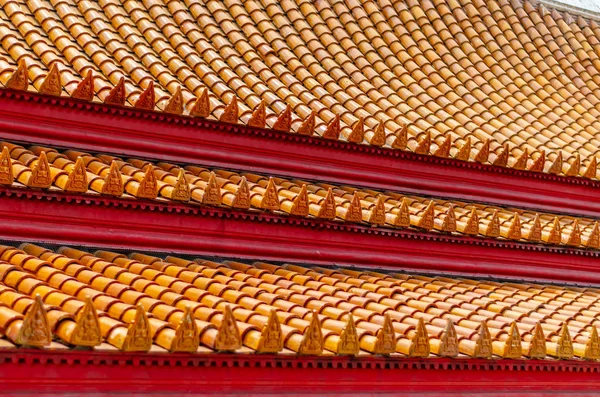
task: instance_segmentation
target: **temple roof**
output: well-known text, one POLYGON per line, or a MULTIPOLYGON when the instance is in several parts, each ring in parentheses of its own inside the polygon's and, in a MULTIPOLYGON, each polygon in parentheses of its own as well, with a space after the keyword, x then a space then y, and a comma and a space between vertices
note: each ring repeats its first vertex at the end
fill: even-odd
POLYGON ((292 0, 238 1, 124 1, 2 0, 0 12, 0 82, 10 88, 27 88, 27 78, 36 90, 49 95, 66 95, 153 110, 155 104, 164 111, 217 118, 225 121, 314 134, 325 137, 428 153, 448 152, 447 156, 477 161, 478 152, 489 144, 489 163, 506 166, 504 144, 514 159, 507 165, 539 171, 542 152, 550 161, 541 163, 541 170, 569 175, 571 165, 562 165, 563 152, 587 170, 598 150, 600 79, 599 26, 594 22, 518 1, 365 1, 361 2, 292 0), (455 144, 444 146, 448 139, 455 144))

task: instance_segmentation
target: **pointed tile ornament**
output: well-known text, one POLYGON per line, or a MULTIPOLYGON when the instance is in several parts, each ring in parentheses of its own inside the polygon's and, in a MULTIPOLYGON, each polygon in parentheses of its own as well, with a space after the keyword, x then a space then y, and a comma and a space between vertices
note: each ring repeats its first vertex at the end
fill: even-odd
POLYGON ((503 353, 503 357, 506 358, 516 359, 521 358, 522 354, 522 345, 521 338, 516 322, 513 322, 510 328, 508 337, 505 342, 503 353))
POLYGON ((539 215, 540 214, 536 213, 534 219, 527 236, 527 240, 533 242, 540 242, 542 239, 542 229, 540 220, 539 215))
POLYGON ((231 305, 226 304, 221 324, 218 331, 215 344, 215 349, 218 351, 234 351, 238 349, 242 346, 241 338, 238 327, 230 306, 231 305))
POLYGON ((576 153, 575 158, 571 164, 565 175, 570 177, 579 176, 581 162, 579 153, 576 153))
POLYGON ((327 125, 326 130, 323 135, 323 138, 328 139, 335 140, 339 140, 340 132, 341 131, 340 118, 338 114, 336 114, 332 121, 327 125))
POLYGON ((467 137, 464 144, 455 156, 455 159, 462 161, 469 161, 470 157, 471 149, 471 138, 467 137))
POLYGON ((584 245, 588 248, 600 248, 600 228, 597 222, 594 222, 592 229, 592 230, 589 235, 589 236, 584 245))
POLYGON ((72 98, 78 99, 86 101, 92 101, 94 97, 94 77, 93 72, 90 68, 85 78, 79 83, 71 95, 72 98))
POLYGON ((452 144, 451 137, 451 133, 447 133, 445 138, 442 144, 438 147, 434 153, 434 156, 445 158, 448 158, 450 155, 450 151, 452 144))
POLYGON ((311 321, 309 326, 305 328, 303 338, 300 345, 298 353, 304 355, 318 355, 322 353, 324 343, 321 326, 318 316, 314 311, 312 315, 311 321))
POLYGON ((263 99, 255 109, 252 114, 252 115, 248 121, 247 125, 251 127, 260 128, 265 128, 266 124, 266 107, 263 99))
POLYGON ((318 218, 329 219, 335 219, 336 215, 336 205, 333 190, 329 188, 326 196, 321 202, 321 207, 318 214, 318 218))
POLYGON ((479 220, 476 209, 472 208, 468 219, 464 229, 463 232, 464 233, 468 235, 478 235, 479 233, 479 220))
POLYGON ((58 68, 58 62, 54 62, 50 68, 48 73, 42 83, 39 89, 39 93, 43 94, 56 96, 60 96, 62 92, 62 88, 59 69, 58 68))
POLYGON ((290 214, 298 216, 307 216, 309 213, 309 208, 307 188, 306 184, 303 184, 300 191, 294 199, 290 214))
POLYGON ((492 164, 495 166, 504 167, 506 167, 508 163, 508 159, 510 154, 508 146, 508 144, 504 144, 501 152, 500 153, 493 162, 492 164))
POLYGON ((585 348, 584 357, 585 359, 594 360, 600 359, 600 341, 596 327, 592 325, 592 329, 590 334, 590 338, 589 338, 585 348))
POLYGON ((50 346, 52 339, 52 335, 48 319, 45 308, 40 296, 38 294, 33 303, 28 310, 16 338, 15 343, 19 345, 38 347, 50 346))
POLYGON ((351 132, 348 136, 347 140, 349 141, 347 142, 357 143, 361 143, 364 139, 365 128, 364 127, 364 119, 365 118, 361 117, 359 119, 354 125, 351 132))
POLYGON ((459 354, 457 334, 451 319, 447 319, 447 322, 445 330, 442 336, 440 349, 439 354, 440 356, 449 357, 455 357, 459 354))
POLYGON ((571 359, 574 354, 573 348, 572 341, 566 322, 564 322, 562 327, 559 338, 556 345, 556 349, 555 356, 560 359, 571 359))
POLYGON ((535 327, 533 332, 533 336, 529 344, 529 348, 527 354, 528 357, 534 359, 543 359, 547 356, 546 343, 546 338, 542 327, 539 321, 535 327))
POLYGON ((545 151, 541 150, 540 154, 537 158, 532 164, 529 168, 529 171, 536 172, 542 172, 544 171, 545 161, 545 151))
POLYGON ((24 91, 27 91, 29 84, 29 77, 27 64, 25 59, 21 59, 18 64, 17 68, 11 75, 4 86, 9 89, 24 91))
POLYGON ((402 123, 401 125, 400 123, 400 129, 395 133, 395 137, 393 142, 392 144, 392 148, 402 150, 406 150, 408 142, 408 129, 406 124, 402 123))
POLYGON ((412 343, 410 349, 409 355, 412 357, 428 357, 430 353, 430 346, 428 334, 426 327, 422 318, 419 318, 418 324, 416 328, 416 332, 412 339, 412 343))
POLYGON ((14 179, 14 175, 12 167, 12 161, 8 147, 4 146, 0 155, 0 185, 12 185, 14 179))
POLYGON ((190 200, 191 196, 189 185, 186 179, 184 169, 179 170, 178 178, 175 184, 171 193, 171 199, 177 201, 181 201, 186 202, 190 200))
POLYGON ((43 150, 39 156, 37 161, 35 165, 33 166, 31 174, 28 181, 27 186, 33 188, 49 188, 52 184, 52 180, 50 171, 50 167, 47 158, 46 154, 43 150))
POLYGON ((152 338, 149 321, 143 306, 140 303, 137 308, 134 320, 128 327, 128 331, 121 349, 126 352, 145 352, 149 351, 152 345, 152 338))
POLYGON ((273 125, 273 129, 277 131, 288 132, 291 130, 292 122, 292 110, 290 105, 288 104, 285 109, 278 117, 273 125))
POLYGON ((511 239, 516 240, 520 240, 522 237, 521 227, 521 223, 519 214, 515 212, 512 219, 508 232, 508 238, 511 239))
POLYGON ((481 147, 476 155, 474 159, 474 161, 480 163, 484 163, 488 162, 490 149, 490 139, 486 139, 486 140, 481 147))
POLYGON ((230 103, 225 107, 219 119, 222 122, 233 124, 237 124, 239 116, 239 108, 236 96, 233 96, 230 103))
POLYGON ((117 163, 114 159, 111 163, 109 171, 106 176, 104 180, 104 184, 102 190, 102 194, 112 195, 117 197, 121 196, 124 192, 124 188, 123 183, 122 176, 117 163))
POLYGON ((410 227, 410 214, 406 198, 403 197, 401 201, 400 207, 398 213, 395 218, 394 225, 398 227, 410 227))
POLYGON ((284 344, 282 329, 275 309, 271 309, 267 323, 262 330, 256 351, 259 353, 277 353, 283 350, 284 344))
POLYGON ((595 179, 597 175, 597 169, 598 165, 597 164, 597 160, 596 156, 592 156, 592 157, 586 170, 582 177, 590 179, 595 179))
POLYGON ((443 222, 442 227, 442 231, 444 232, 453 233, 451 232, 456 232, 456 216, 455 214, 454 205, 450 203, 446 212, 443 222))
POLYGON ((415 149, 415 153, 417 154, 424 155, 428 155, 430 151, 431 139, 431 135, 429 131, 425 134, 425 135, 423 139, 420 141, 415 149))
POLYGON ((418 221, 417 226, 417 227, 422 228, 427 230, 431 230, 433 228, 434 224, 434 202, 430 201, 426 208, 422 213, 418 221))
POLYGON ((155 104, 155 97, 154 82, 151 80, 146 88, 139 96, 134 105, 134 108, 146 110, 154 110, 155 104))
POLYGON ((63 190, 70 192, 76 192, 83 193, 87 192, 88 188, 88 181, 86 168, 82 157, 78 157, 76 161, 73 169, 70 173, 67 180, 63 190))
POLYGON ((562 174, 563 164, 562 151, 559 151, 556 158, 549 169, 548 172, 552 174, 559 175, 561 172, 562 174))
POLYGON ((237 208, 246 209, 250 208, 250 193, 246 177, 242 177, 239 183, 237 191, 236 191, 232 205, 232 207, 237 208))
POLYGON ((562 241, 562 229, 558 217, 555 217, 552 223, 552 227, 548 236, 547 242, 551 244, 560 244, 562 241))
POLYGON ((500 236, 500 227, 498 214, 498 210, 494 210, 492 217, 486 228, 485 232, 485 236, 490 237, 496 237, 500 236))
POLYGON ((274 211, 280 209, 280 205, 278 193, 274 180, 270 177, 261 202, 261 208, 274 211))
POLYGON ((190 307, 186 307, 184 315, 180 323, 176 329, 175 336, 171 344, 170 349, 173 352, 186 352, 193 353, 197 351, 200 343, 198 326, 192 315, 190 307))
POLYGON ((386 138, 385 127, 383 122, 380 122, 374 131, 374 133, 369 142, 370 145, 377 146, 383 146, 386 142, 386 138))
POLYGON ((381 226, 385 224, 386 220, 386 216, 385 201, 383 196, 379 195, 375 204, 375 206, 371 209, 368 221, 372 224, 381 226))
POLYGON ((345 220, 349 222, 362 222, 362 208, 360 198, 356 191, 355 191, 352 198, 351 202, 347 209, 346 215, 345 216, 345 220))
POLYGON ((141 198, 154 199, 157 197, 158 189, 158 184, 154 173, 154 169, 152 165, 147 165, 145 170, 145 174, 143 178, 140 182, 136 193, 136 197, 141 198))
POLYGON ((396 352, 396 337, 395 333, 389 313, 384 313, 384 322, 382 328, 378 331, 375 345, 373 353, 381 355, 387 355, 396 352))
POLYGON ((71 337, 70 343, 71 343, 77 346, 85 346, 92 347, 100 345, 102 342, 101 330, 97 313, 90 298, 88 297, 84 306, 80 310, 76 322, 76 326, 71 337))
POLYGON ((301 126, 297 129, 297 134, 301 135, 305 135, 308 136, 313 135, 315 129, 316 121, 316 112, 312 111, 310 115, 302 122, 301 126))
POLYGON ((206 118, 210 116, 210 101, 207 87, 206 89, 205 87, 202 92, 195 102, 190 110, 190 116, 195 117, 206 118))
POLYGON ((204 193, 202 199, 202 203, 206 205, 221 205, 221 191, 214 172, 211 172, 205 188, 204 193))
POLYGON ((124 77, 121 77, 118 83, 110 90, 109 94, 105 97, 104 102, 106 104, 111 105, 124 106, 127 98, 126 96, 125 83, 124 77))
POLYGON ((567 245, 572 246, 579 246, 581 243, 581 234, 579 224, 577 219, 575 219, 573 223, 571 232, 570 233, 567 241, 567 245))
POLYGON ((528 149, 526 147, 525 149, 521 155, 513 165, 512 168, 518 170, 525 170, 527 166, 527 164, 529 157, 528 149))
POLYGON ((473 357, 478 358, 491 358, 492 354, 492 347, 491 336, 486 321, 482 321, 481 324, 478 337, 473 355, 473 357))
POLYGON ((360 347, 359 340, 356 327, 351 312, 347 316, 347 322, 345 327, 341 332, 338 344, 337 354, 342 355, 357 355, 360 351, 360 347))
POLYGON ((175 93, 171 97, 168 101, 164 108, 164 112, 166 113, 178 115, 182 115, 184 110, 184 101, 181 86, 178 86, 175 93))

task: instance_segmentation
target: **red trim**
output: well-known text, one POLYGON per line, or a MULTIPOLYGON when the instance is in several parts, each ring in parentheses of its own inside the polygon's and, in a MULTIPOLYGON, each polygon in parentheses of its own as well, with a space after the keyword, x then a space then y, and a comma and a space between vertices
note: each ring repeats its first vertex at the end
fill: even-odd
POLYGON ((9 140, 60 146, 177 162, 184 162, 320 180, 467 200, 476 200, 503 205, 510 205, 560 213, 564 212, 595 217, 600 211, 600 181, 530 172, 416 154, 408 151, 385 149, 367 145, 359 145, 211 121, 85 102, 63 97, 59 98, 0 89, 0 136, 9 140))
POLYGON ((226 395, 232 393, 251 395, 325 393, 336 395, 343 393, 382 393, 399 394, 423 392, 427 395, 489 393, 485 395, 505 395, 508 391, 522 395, 532 392, 544 393, 596 392, 600 386, 600 363, 572 361, 498 360, 462 359, 420 359, 373 357, 317 357, 238 355, 129 354, 121 353, 8 350, 0 353, 0 381, 3 393, 16 394, 21 393, 40 394, 53 393, 59 395, 76 390, 78 395, 97 393, 150 393, 155 396, 161 393, 194 393, 226 395))
POLYGON ((600 283, 600 252, 596 251, 518 243, 495 239, 456 236, 396 229, 385 229, 293 217, 255 211, 239 211, 222 208, 76 195, 11 188, 0 188, 0 238, 15 240, 40 241, 118 248, 135 249, 282 261, 295 261, 316 264, 346 264, 370 267, 382 267, 467 274, 492 275, 590 283, 600 283))

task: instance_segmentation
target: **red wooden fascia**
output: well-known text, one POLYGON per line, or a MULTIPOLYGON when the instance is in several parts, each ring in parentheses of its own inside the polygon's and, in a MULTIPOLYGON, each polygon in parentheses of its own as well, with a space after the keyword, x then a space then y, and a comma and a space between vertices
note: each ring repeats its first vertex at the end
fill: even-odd
POLYGON ((185 163, 198 164, 332 182, 414 193, 528 208, 553 212, 595 216, 600 212, 600 181, 517 170, 476 163, 418 155, 412 152, 335 141, 200 119, 81 101, 64 97, 51 97, 29 92, 18 92, 0 89, 0 139, 67 147, 91 151, 185 163))
POLYGON ((114 393, 133 395, 172 395, 167 393, 189 394, 246 395, 284 394, 289 395, 324 393, 331 395, 376 393, 395 394, 419 393, 426 396, 478 394, 492 395, 528 395, 535 392, 539 395, 596 392, 600 386, 600 363, 580 361, 488 360, 465 358, 450 359, 446 358, 414 359, 398 357, 304 357, 280 355, 206 354, 138 354, 83 351, 40 351, 20 349, 0 351, 0 380, 3 395, 62 395, 75 392, 79 395, 107 395, 114 393))
POLYGON ((14 188, 0 188, 0 239, 82 245, 137 250, 143 250, 279 261, 288 261, 326 265, 340 264, 378 268, 468 274, 595 284, 600 284, 600 251, 538 245, 483 238, 458 236, 398 229, 386 229, 306 218, 300 218, 259 211, 240 211, 231 209, 155 201, 124 199, 14 188))

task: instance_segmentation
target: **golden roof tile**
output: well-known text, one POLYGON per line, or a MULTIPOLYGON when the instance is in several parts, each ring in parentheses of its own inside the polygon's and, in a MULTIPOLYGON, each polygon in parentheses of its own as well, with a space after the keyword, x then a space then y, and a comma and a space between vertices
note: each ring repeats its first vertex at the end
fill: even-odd
POLYGON ((596 248, 596 249, 600 247, 600 228, 597 222, 594 222, 592 227, 592 231, 590 233, 588 238, 585 242, 584 245, 589 248, 596 248))
POLYGON ((528 233, 526 239, 533 242, 538 242, 542 241, 542 229, 540 220, 539 215, 537 212, 534 217, 532 225, 531 225, 528 233))
POLYGON ((416 331, 412 339, 412 343, 410 353, 409 355, 412 357, 429 357, 430 351, 429 336, 422 317, 420 317, 417 324, 416 331))
POLYGON ((136 191, 136 197, 140 198, 153 199, 157 198, 158 190, 158 185, 156 177, 154 171, 154 167, 151 165, 147 165, 144 172, 144 176, 140 182, 136 191))
POLYGON ((579 226, 579 221, 575 218, 572 225, 572 229, 568 237, 567 244, 567 245, 574 246, 579 246, 581 243, 581 232, 579 226))
POLYGON ((231 309, 230 305, 225 305, 225 308, 215 343, 215 349, 218 351, 234 351, 238 349, 242 346, 242 342, 239 329, 236 321, 231 309))
POLYGON ((594 360, 600 359, 600 341, 596 327, 592 326, 589 338, 585 346, 584 357, 585 359, 594 360))
POLYGON ((187 306, 181 321, 176 330, 171 347, 171 351, 186 352, 193 353, 197 351, 200 342, 199 337, 199 329, 192 315, 191 307, 187 306))
POLYGON ((566 323, 563 323, 558 340, 556 343, 556 347, 555 351, 549 353, 560 359, 568 359, 572 358, 574 354, 572 341, 568 327, 566 323))
POLYGON ((332 188, 329 188, 327 193, 325 197, 321 201, 321 202, 318 214, 318 218, 329 219, 335 219, 336 215, 336 205, 332 188))
POLYGON ((290 213, 293 215, 302 216, 306 216, 309 214, 308 197, 307 188, 306 184, 303 184, 299 192, 293 200, 293 204, 290 213))
POLYGON ((433 228, 434 222, 434 202, 430 201, 418 220, 417 227, 422 228, 427 230, 431 230, 433 228))
POLYGON ((400 205, 399 210, 394 221, 394 225, 400 227, 410 227, 411 223, 410 219, 410 215, 406 198, 402 198, 400 205))
POLYGON ((529 348, 527 354, 528 358, 536 359, 545 358, 547 354, 546 345, 546 338, 542 327, 540 322, 537 322, 534 328, 532 340, 529 343, 529 348))
POLYGON ((508 238, 515 240, 520 240, 522 236, 521 231, 521 223, 519 214, 515 212, 514 214, 508 230, 508 238))
POLYGON ((379 225, 384 225, 386 221, 386 216, 385 201, 383 196, 379 195, 375 204, 372 208, 370 212, 368 221, 372 224, 379 225))
POLYGON ((361 204, 360 197, 356 192, 354 192, 350 204, 348 208, 345 216, 345 220, 351 222, 362 222, 362 208, 361 204))
POLYGON ((280 209, 279 197, 275 183, 273 178, 269 178, 269 180, 263 196, 261 202, 261 206, 263 209, 276 211, 280 209))
POLYGON ((235 208, 247 209, 250 208, 250 193, 246 177, 242 177, 238 185, 232 205, 235 208))
POLYGON ((487 321, 483 321, 480 325, 478 333, 478 336, 473 354, 473 357, 480 358, 492 358, 492 344, 490 332, 487 325, 487 321))
POLYGON ((31 171, 31 174, 27 183, 27 186, 33 188, 49 188, 52 184, 52 180, 49 163, 45 152, 42 151, 34 166, 31 171))
POLYGON ((526 169, 529 158, 529 154, 527 149, 526 148, 523 152, 513 165, 513 168, 518 170, 522 170, 526 169))
POLYGON ((486 237, 496 237, 500 236, 500 227, 498 214, 498 210, 495 209, 492 214, 492 217, 486 228, 485 233, 486 237))
POLYGON ((438 355, 442 356, 451 357, 455 357, 459 354, 458 339, 456 331, 452 321, 449 317, 446 322, 446 326, 441 340, 441 344, 438 355))
POLYGON ((510 329, 508 333, 508 337, 504 343, 504 348, 502 356, 506 358, 510 358, 517 359, 522 356, 522 347, 521 336, 516 322, 512 322, 510 329))
POLYGON ((493 162, 492 164, 496 166, 502 167, 506 167, 507 166, 510 153, 508 146, 508 144, 503 144, 501 152, 497 156, 493 162))
POLYGON ((583 175, 584 178, 593 179, 597 178, 597 160, 596 156, 592 156, 587 168, 583 175))
POLYGON ((557 155, 554 161, 548 171, 549 173, 553 174, 558 175, 562 173, 563 167, 563 162, 562 151, 558 151, 557 155))
POLYGON ((449 204, 447 209, 445 215, 442 225, 441 230, 445 232, 451 233, 456 231, 456 217, 453 204, 449 204))
POLYGON ((202 203, 208 205, 217 205, 221 204, 221 190, 217 181, 215 173, 211 172, 202 197, 202 203))

